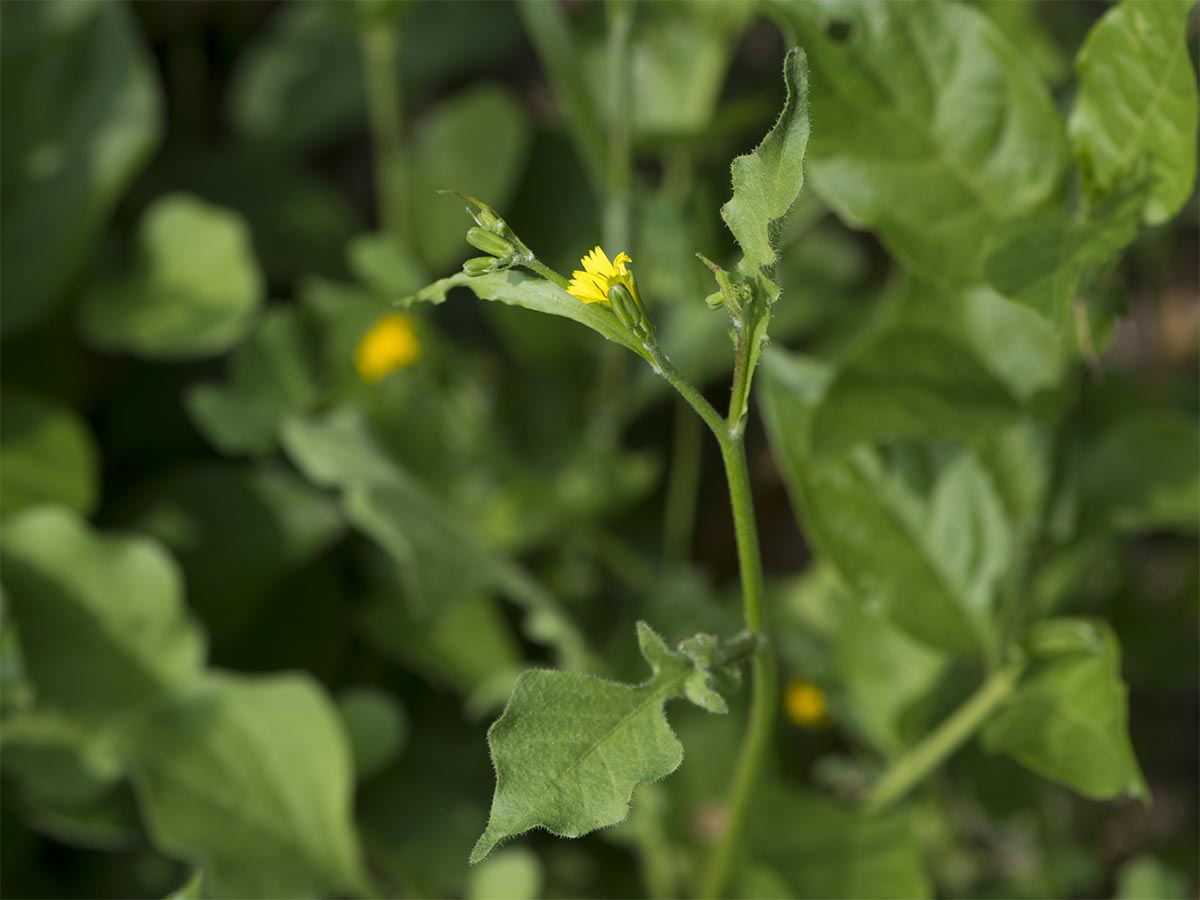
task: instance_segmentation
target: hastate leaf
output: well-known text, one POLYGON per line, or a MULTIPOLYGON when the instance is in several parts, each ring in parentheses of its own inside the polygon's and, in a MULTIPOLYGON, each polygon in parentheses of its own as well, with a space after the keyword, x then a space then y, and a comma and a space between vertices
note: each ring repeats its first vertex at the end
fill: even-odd
POLYGON ((1069 123, 1069 133, 1086 177, 1098 193, 1108 193, 1122 177, 1145 165, 1152 181, 1143 212, 1146 223, 1158 224, 1173 216, 1189 198, 1196 176, 1197 84, 1188 49, 1187 19, 1195 0, 1160 0, 1154 3, 1126 0, 1107 12, 1093 28, 1075 62, 1081 86, 1069 123))
POLYGON ((640 651, 653 672, 649 680, 635 686, 577 673, 537 670, 524 673, 518 680, 504 713, 489 730, 489 742, 497 779, 488 826, 471 853, 471 863, 481 862, 502 840, 540 826, 562 837, 576 837, 619 822, 627 816, 634 787, 669 776, 682 763, 683 749, 667 722, 663 707, 668 700, 684 696, 712 710, 698 691, 688 688, 697 680, 709 677, 687 653, 671 649, 646 623, 637 624, 640 651))
POLYGON ((787 214, 799 194, 803 184, 803 163, 810 130, 808 99, 808 65, 804 50, 795 48, 788 52, 784 62, 785 104, 776 124, 752 153, 738 157, 732 163, 733 196, 721 209, 722 217, 744 253, 740 268, 747 277, 757 277, 762 269, 772 267, 777 259, 774 225, 787 214))

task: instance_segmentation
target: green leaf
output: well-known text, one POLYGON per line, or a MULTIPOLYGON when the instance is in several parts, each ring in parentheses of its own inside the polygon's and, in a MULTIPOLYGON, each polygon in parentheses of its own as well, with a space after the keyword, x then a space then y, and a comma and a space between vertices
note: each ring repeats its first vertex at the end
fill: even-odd
POLYGON ((81 725, 67 716, 47 710, 5 715, 1 746, 3 750, 3 765, 5 774, 20 783, 24 798, 37 804, 78 808, 100 799, 122 775, 121 763, 111 743, 102 735, 81 725))
MULTIPOLYGON (((871 898, 926 898, 934 896, 912 819, 904 812, 869 818, 824 797, 777 784, 760 791, 747 843, 754 861, 768 864, 784 879, 790 890, 786 896, 802 900, 834 897, 871 898)), ((758 895, 741 893, 746 900, 758 895)))
POLYGON ((808 62, 803 50, 794 47, 786 56, 783 67, 786 96, 784 107, 776 124, 753 152, 736 158, 732 164, 733 197, 721 208, 721 215, 744 253, 739 268, 744 276, 758 278, 764 269, 770 269, 777 261, 776 224, 788 213, 800 192, 804 179, 804 158, 810 131, 808 88, 808 62))
POLYGON ((1005 753, 1035 773, 1065 785, 1087 797, 1102 800, 1125 794, 1144 798, 1149 795, 1128 735, 1127 689, 1120 676, 1120 655, 1117 637, 1101 622, 1094 623, 1103 635, 1097 646, 1050 660, 1022 682, 1018 690, 984 730, 982 737, 986 750, 1005 753))
POLYGON ((6 515, 43 503, 61 505, 83 514, 91 512, 97 502, 98 484, 98 459, 94 441, 84 422, 71 410, 36 395, 5 390, 0 407, 0 511, 6 515))
POLYGON ((939 284, 963 284, 974 280, 991 235, 999 224, 1031 213, 1052 198, 1060 186, 1066 162, 1066 139, 1053 99, 1030 63, 981 12, 959 3, 841 3, 814 5, 776 2, 770 7, 808 51, 810 57, 814 130, 807 163, 813 188, 849 225, 874 230, 894 256, 912 270, 939 284), (843 40, 824 30, 832 20, 848 33, 843 40))
POLYGON ((130 727, 127 751, 151 836, 160 850, 204 869, 206 888, 219 897, 290 897, 325 896, 362 891, 364 879, 352 817, 353 775, 350 753, 336 710, 321 687, 306 676, 290 675, 255 678, 209 674, 189 690, 154 708, 130 727))
POLYGON ((338 694, 337 701, 344 728, 351 746, 356 778, 359 782, 365 781, 384 769, 402 750, 409 728, 407 715, 403 707, 390 695, 376 688, 365 686, 346 688, 338 694))
POLYGON ((1116 900, 1185 900, 1190 896, 1188 875, 1183 871, 1168 865, 1152 855, 1142 854, 1125 862, 1117 873, 1116 900))
POLYGON ((838 369, 812 417, 812 450, 819 455, 834 455, 868 440, 922 437, 969 437, 993 431, 1014 420, 1021 409, 1004 385, 959 341, 930 329, 902 325, 882 332, 866 340, 838 369))
POLYGON ((310 411, 319 395, 315 355, 307 340, 299 313, 294 307, 280 306, 268 310, 251 338, 235 351, 230 361, 228 375, 224 383, 204 382, 190 388, 185 398, 187 411, 197 427, 218 450, 227 455, 243 454, 262 455, 272 452, 277 446, 279 428, 288 415, 310 411))
POLYGON ((1126 0, 1108 11, 1092 28, 1076 60, 1080 88, 1069 121, 1070 136, 1085 176, 1093 189, 1101 194, 1110 193, 1125 175, 1147 170, 1152 180, 1143 210, 1146 223, 1162 223, 1178 212, 1191 194, 1196 175, 1197 85, 1188 47, 1187 22, 1196 0, 1141 2, 1126 0))
POLYGON ((382 450, 358 414, 346 408, 321 419, 293 419, 284 427, 283 442, 287 453, 314 483, 339 488, 343 512, 351 523, 383 548, 397 565, 406 598, 417 619, 429 620, 443 615, 456 604, 491 588, 525 609, 527 633, 533 640, 556 647, 565 665, 587 667, 591 661, 583 637, 563 613, 556 599, 512 560, 485 543, 471 523, 451 511, 419 481, 382 450))
POLYGON ((630 330, 621 325, 613 312, 605 304, 584 304, 549 281, 513 270, 481 276, 471 276, 461 273, 434 282, 411 297, 405 299, 405 303, 420 302, 443 303, 452 287, 466 286, 481 299, 495 301, 573 320, 590 328, 609 340, 619 344, 648 359, 647 351, 630 330))
POLYGON ((521 176, 530 140, 530 126, 523 106, 507 91, 494 85, 484 85, 442 101, 421 124, 412 147, 412 233, 416 247, 431 270, 442 270, 468 254, 464 240, 462 201, 456 196, 436 193, 437 189, 452 189, 487 199, 495 206, 505 208, 521 176))
POLYGON ((161 103, 153 62, 141 40, 131 12, 125 5, 82 2, 18 5, 7 10, 0 45, 0 101, 5 111, 0 172, 4 185, 0 232, 3 308, 0 329, 5 336, 34 327, 65 296, 123 190, 158 143, 161 132, 161 103))
POLYGON ((168 894, 166 900, 198 900, 202 897, 203 875, 203 870, 197 868, 180 887, 168 894))
POLYGON ((340 513, 333 501, 277 462, 248 465, 211 462, 181 467, 149 483, 123 516, 123 522, 160 540, 177 556, 186 577, 189 601, 202 618, 215 644, 226 646, 249 632, 274 592, 290 574, 312 560, 340 536, 344 528, 340 513))
POLYGON ((642 656, 651 667, 652 676, 640 685, 628 685, 578 673, 537 670, 526 672, 518 680, 504 713, 489 730, 489 743, 497 779, 488 826, 471 853, 472 864, 481 861, 503 840, 540 826, 561 837, 575 837, 622 821, 627 816, 634 787, 666 777, 681 764, 684 750, 667 723, 663 709, 667 700, 682 696, 693 697, 692 685, 709 686, 709 673, 682 652, 671 650, 647 624, 638 622, 638 639, 642 656))
POLYGON ((810 448, 810 424, 814 407, 818 405, 830 377, 824 366, 771 354, 764 404, 769 437, 803 528, 820 553, 861 596, 878 598, 890 619, 918 640, 943 650, 990 652, 996 639, 991 619, 995 582, 1008 557, 1008 540, 1002 507, 989 480, 971 455, 963 453, 943 472, 930 498, 918 497, 866 447, 823 464, 813 460, 810 448))
POLYGON ((909 638, 881 616, 857 604, 848 604, 834 634, 833 655, 836 677, 845 695, 845 707, 852 726, 886 756, 894 756, 906 746, 901 719, 906 710, 929 691, 944 670, 945 660, 941 656, 909 638))
POLYGON ((102 348, 125 351, 152 359, 189 359, 209 356, 225 351, 242 339, 252 326, 265 290, 263 276, 253 254, 249 232, 240 216, 187 195, 172 194, 158 200, 146 210, 139 225, 139 257, 136 265, 122 276, 101 281, 86 298, 81 311, 81 327, 86 339, 102 348))
POLYGON ((537 856, 530 850, 519 846, 499 851, 468 873, 465 894, 466 900, 536 900, 541 894, 544 877, 543 869, 537 856))
POLYGON ((985 274, 989 282, 1004 295, 1038 310, 1045 317, 1063 325, 1082 274, 1091 268, 1102 266, 1115 258, 1136 237, 1145 193, 1137 186, 1131 185, 1114 193, 1087 213, 1070 217, 1062 212, 1046 213, 1001 226, 993 240, 993 248, 985 262, 985 274))
POLYGON ((181 573, 159 543, 143 537, 111 536, 97 533, 73 513, 54 507, 39 507, 10 518, 0 534, 0 548, 5 589, 12 602, 23 654, 40 704, 97 724, 169 689, 179 687, 196 676, 204 659, 203 640, 184 611, 181 573))
POLYGON ((1122 531, 1165 529, 1193 533, 1200 529, 1200 430, 1194 421, 1181 415, 1149 412, 1133 416, 1120 422, 1086 450, 1080 463, 1080 520, 1087 528, 1106 527, 1122 531))

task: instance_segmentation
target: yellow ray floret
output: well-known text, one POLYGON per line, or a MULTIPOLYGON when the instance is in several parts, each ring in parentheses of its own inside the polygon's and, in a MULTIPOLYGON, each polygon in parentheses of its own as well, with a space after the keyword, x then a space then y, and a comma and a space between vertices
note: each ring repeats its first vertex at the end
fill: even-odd
POLYGON ((784 694, 784 706, 787 718, 795 724, 807 727, 826 727, 829 723, 828 707, 824 692, 814 684, 793 678, 786 686, 784 694))
POLYGON ((634 280, 628 266, 632 266, 632 261, 628 254, 622 251, 611 262, 600 246, 596 247, 581 259, 582 270, 575 270, 568 289, 569 294, 584 303, 609 303, 608 291, 616 284, 624 285, 636 302, 640 303, 634 280))

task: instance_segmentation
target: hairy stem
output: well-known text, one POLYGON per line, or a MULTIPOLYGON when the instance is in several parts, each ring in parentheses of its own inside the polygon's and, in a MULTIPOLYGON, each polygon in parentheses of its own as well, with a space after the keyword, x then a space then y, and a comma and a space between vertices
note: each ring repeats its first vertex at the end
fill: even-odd
POLYGON ((749 810, 774 728, 777 703, 777 679, 774 655, 768 642, 764 602, 763 573, 742 431, 726 432, 720 442, 729 488, 739 556, 745 625, 750 632, 764 637, 764 644, 752 660, 751 705, 748 722, 734 774, 724 829, 719 843, 710 861, 701 890, 701 897, 716 900, 725 894, 743 837, 749 810))
POLYGON ((369 123, 373 143, 375 184, 380 223, 385 231, 396 239, 404 239, 407 228, 408 177, 402 126, 401 100, 396 72, 397 42, 394 26, 389 22, 382 22, 367 28, 362 36, 369 123))
POLYGON ((882 812, 901 799, 973 735, 1015 688, 1023 671, 1023 662, 1005 665, 992 673, 972 696, 919 743, 889 766, 867 793, 862 804, 864 811, 871 815, 882 812))

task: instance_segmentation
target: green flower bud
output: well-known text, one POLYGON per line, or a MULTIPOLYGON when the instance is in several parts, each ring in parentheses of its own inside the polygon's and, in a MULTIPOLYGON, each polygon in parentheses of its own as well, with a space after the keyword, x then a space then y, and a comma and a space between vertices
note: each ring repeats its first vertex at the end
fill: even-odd
POLYGON ((477 214, 473 215, 473 217, 480 227, 498 234, 504 234, 509 230, 506 222, 492 210, 488 207, 482 206, 477 214))
POLYGON ((725 299, 724 295, 720 291, 709 294, 705 299, 707 306, 711 309, 717 309, 724 305, 725 299))
POLYGON ((465 261, 462 268, 463 272, 469 276, 477 276, 489 274, 500 270, 497 260, 491 257, 475 257, 465 261))
POLYGON ((645 314, 644 310, 625 285, 617 283, 611 286, 607 295, 612 309, 623 326, 644 336, 648 336, 654 332, 654 327, 645 314))
POLYGON ((477 226, 469 229, 466 236, 467 242, 476 248, 498 259, 506 259, 514 256, 515 248, 511 242, 490 230, 477 226))

